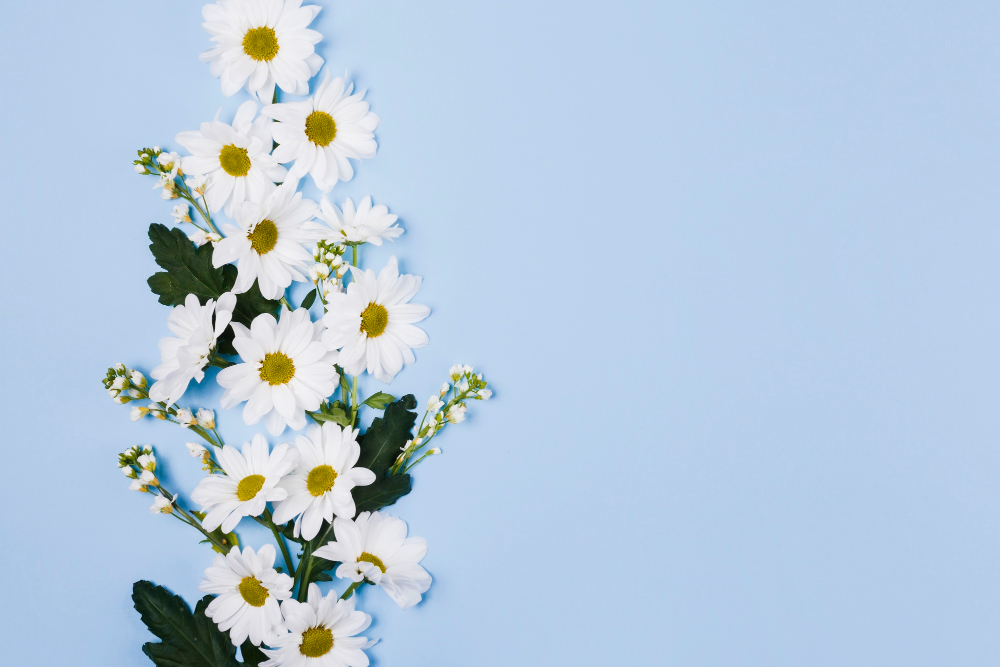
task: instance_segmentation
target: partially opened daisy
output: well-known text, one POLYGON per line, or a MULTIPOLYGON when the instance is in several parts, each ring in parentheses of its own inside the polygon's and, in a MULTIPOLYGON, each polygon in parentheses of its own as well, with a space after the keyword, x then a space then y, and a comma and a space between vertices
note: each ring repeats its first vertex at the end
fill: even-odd
POLYGON ((277 572, 273 567, 276 556, 275 548, 269 544, 256 551, 250 547, 241 548, 234 546, 226 556, 216 554, 211 567, 206 569, 199 590, 217 596, 207 607, 205 615, 216 623, 221 631, 230 631, 230 638, 233 644, 238 646, 248 639, 257 646, 273 637, 277 626, 281 625, 282 619, 279 601, 290 599, 293 580, 286 574, 277 572))
POLYGON ((327 328, 322 340, 332 350, 340 349, 339 365, 348 373, 355 376, 366 370, 380 380, 389 384, 404 365, 416 361, 411 350, 428 345, 428 337, 424 331, 413 324, 426 318, 431 311, 427 306, 409 303, 421 286, 421 278, 413 275, 399 275, 396 257, 391 257, 388 264, 376 277, 373 271, 352 267, 353 281, 344 293, 331 293, 323 321, 327 328))
POLYGON ((357 439, 359 430, 343 429, 333 422, 326 422, 321 425, 312 425, 305 434, 296 437, 295 446, 299 452, 298 467, 281 481, 281 487, 287 490, 289 496, 274 509, 274 522, 281 525, 295 517, 294 534, 309 540, 315 537, 324 521, 332 521, 334 515, 349 519, 354 517, 356 509, 351 490, 356 486, 368 486, 377 478, 370 469, 354 467, 361 453, 357 439))
POLYGON ((209 298, 203 306, 195 295, 189 293, 184 304, 173 308, 168 318, 168 327, 176 337, 164 337, 158 342, 162 361, 150 374, 155 381, 150 388, 149 395, 152 400, 165 402, 170 406, 182 396, 192 379, 201 382, 219 337, 230 323, 236 304, 236 297, 228 292, 220 297, 218 303, 209 298))
POLYGON ((427 546, 426 539, 415 537, 406 538, 407 527, 404 521, 377 511, 373 513, 361 512, 355 520, 338 518, 334 520, 335 542, 331 542, 315 551, 316 556, 341 563, 336 572, 337 577, 350 579, 355 582, 365 581, 382 587, 401 608, 405 609, 417 604, 430 586, 432 579, 419 563, 426 554, 427 546))
POLYGON ((372 618, 364 612, 356 611, 354 598, 339 600, 334 590, 323 596, 318 586, 314 583, 309 585, 306 603, 301 603, 290 598, 281 604, 281 610, 288 633, 279 635, 268 642, 272 649, 261 649, 270 659, 260 665, 264 667, 367 667, 369 660, 363 650, 376 643, 364 637, 353 636, 368 628, 372 618))
POLYGON ((261 113, 278 121, 271 130, 278 145, 273 154, 282 163, 295 162, 291 172, 297 175, 310 174, 319 189, 326 192, 332 189, 338 180, 347 181, 352 180, 354 172, 348 159, 365 159, 374 157, 378 148, 373 134, 381 119, 369 110, 369 104, 363 100, 365 92, 353 94, 353 83, 347 86, 342 76, 330 80, 328 71, 322 83, 318 85, 312 98, 302 102, 281 103, 264 107, 261 113))
POLYGON ((372 197, 366 196, 356 208, 351 198, 346 199, 342 209, 330 203, 326 197, 322 199, 317 217, 326 222, 335 232, 328 240, 335 243, 370 243, 374 245, 381 245, 383 239, 394 239, 403 233, 402 229, 394 224, 399 216, 388 213, 388 208, 383 204, 373 206, 372 197))
POLYGON ((216 268, 232 262, 237 262, 238 275, 233 289, 234 293, 243 293, 250 289, 256 279, 263 297, 278 300, 292 281, 305 281, 313 256, 302 244, 315 242, 322 233, 322 227, 312 221, 317 210, 315 202, 303 198, 301 192, 296 192, 298 180, 290 180, 280 186, 261 202, 247 201, 237 206, 235 218, 238 225, 222 224, 222 230, 227 236, 217 243, 213 255, 213 263, 216 268))
POLYGON ((237 323, 231 325, 235 334, 233 344, 243 362, 224 369, 217 375, 218 383, 226 389, 220 401, 223 408, 230 408, 246 400, 243 415, 245 423, 252 425, 264 417, 267 430, 273 435, 280 435, 287 425, 298 431, 306 425, 305 410, 316 411, 324 399, 332 395, 337 385, 338 376, 334 367, 337 357, 336 353, 330 353, 320 340, 323 329, 321 322, 312 323, 307 310, 301 308, 291 312, 283 308, 279 323, 271 314, 260 314, 253 320, 249 329, 237 323))
POLYGON ((315 53, 314 45, 323 39, 320 33, 307 28, 322 8, 316 5, 301 6, 303 0, 219 0, 203 7, 204 27, 211 35, 215 46, 201 54, 200 60, 210 63, 211 75, 220 78, 223 95, 231 96, 244 87, 264 103, 272 102, 276 83, 285 92, 296 95, 308 95, 308 80, 322 68, 323 59, 315 53))
POLYGON ((265 438, 260 434, 256 434, 251 442, 244 444, 241 452, 231 445, 224 446, 218 454, 218 460, 225 474, 213 474, 202 479, 191 495, 192 500, 200 504, 206 515, 202 522, 203 527, 210 532, 221 526, 223 533, 231 532, 244 516, 258 516, 263 513, 267 502, 283 501, 287 496, 287 490, 278 487, 279 480, 296 466, 298 453, 287 444, 278 445, 270 452, 265 438))
POLYGON ((246 101, 237 109, 232 126, 219 121, 218 116, 211 122, 202 123, 200 130, 180 132, 175 140, 192 154, 181 159, 184 173, 207 177, 205 196, 210 211, 214 213, 225 207, 225 214, 232 219, 236 206, 248 200, 261 202, 275 187, 274 183, 283 181, 287 172, 271 154, 272 143, 270 119, 260 116, 254 120, 258 105, 252 101, 246 101))

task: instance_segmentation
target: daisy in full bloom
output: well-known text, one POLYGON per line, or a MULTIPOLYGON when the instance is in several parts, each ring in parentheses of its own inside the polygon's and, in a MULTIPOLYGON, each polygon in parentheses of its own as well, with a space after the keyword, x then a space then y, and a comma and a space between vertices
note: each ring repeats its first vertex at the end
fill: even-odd
POLYGON ((354 467, 360 455, 360 447, 356 440, 359 430, 343 429, 332 421, 310 427, 305 436, 296 436, 295 445, 299 453, 298 466, 293 473, 283 478, 280 484, 288 493, 288 497, 274 509, 274 521, 281 525, 295 517, 294 535, 310 540, 316 536, 324 520, 332 522, 334 515, 349 519, 354 517, 357 510, 350 490, 356 486, 368 486, 377 478, 371 470, 354 467))
POLYGON ((212 262, 216 268, 235 261, 238 267, 238 276, 232 291, 242 294, 250 289, 256 279, 263 296, 270 299, 279 299, 292 281, 304 281, 312 255, 302 244, 315 242, 322 232, 322 227, 312 221, 317 210, 315 202, 303 198, 301 192, 296 192, 297 180, 289 180, 260 202, 250 201, 244 202, 237 207, 235 216, 238 227, 224 223, 221 228, 227 236, 216 244, 212 262))
POLYGON ((180 399, 192 379, 201 382, 218 338, 230 323, 237 298, 228 291, 220 297, 218 303, 210 298, 203 307, 195 295, 189 293, 184 304, 173 308, 168 318, 168 327, 176 336, 160 338, 159 345, 162 363, 151 371, 151 376, 156 382, 150 387, 149 395, 152 400, 166 402, 168 406, 180 399))
POLYGON ((235 334, 233 344, 243 362, 224 369, 217 375, 218 383, 226 389, 220 401, 223 408, 230 408, 246 400, 243 417, 246 424, 256 424, 263 416, 268 431, 273 435, 280 435, 287 425, 296 431, 306 426, 305 410, 317 411, 322 401, 334 392, 338 379, 334 365, 337 355, 328 351, 320 339, 323 330, 322 323, 311 321, 308 311, 301 308, 291 312, 283 308, 279 323, 271 314, 260 314, 253 320, 249 329, 238 323, 231 324, 235 334))
POLYGON ((288 94, 308 95, 308 80, 318 72, 324 61, 315 52, 314 45, 323 39, 320 33, 307 28, 322 8, 316 5, 301 6, 303 0, 219 0, 203 7, 204 27, 211 35, 215 46, 201 54, 200 60, 210 63, 211 74, 220 79, 223 95, 231 96, 244 87, 264 103, 271 103, 277 85, 288 94))
POLYGON ((367 614, 356 610, 354 597, 347 600, 339 600, 333 590, 324 597, 317 584, 309 584, 306 603, 301 603, 290 598, 281 604, 281 609, 288 632, 274 637, 268 642, 272 649, 261 649, 271 659, 262 663, 260 667, 368 667, 369 660, 363 650, 375 644, 364 637, 353 636, 369 627, 372 618, 367 614))
POLYGON ((381 246, 383 239, 394 239, 403 233, 402 229, 394 224, 399 216, 388 213, 388 208, 382 204, 374 206, 370 196, 366 196, 356 209, 352 199, 346 199, 342 210, 329 202, 325 196, 322 200, 317 216, 328 224, 335 232, 334 236, 327 240, 334 243, 370 243, 381 246))
POLYGON ((377 511, 360 513, 355 521, 339 518, 334 519, 335 542, 331 542, 315 551, 316 556, 341 563, 336 572, 336 576, 358 582, 365 580, 383 588, 403 610, 418 603, 431 584, 431 577, 418 563, 426 554, 427 546, 426 539, 415 537, 406 538, 407 527, 404 521, 377 511))
POLYGON ((330 80, 328 71, 322 83, 318 85, 312 98, 301 102, 275 104, 264 107, 260 113, 277 121, 272 130, 274 139, 279 145, 274 152, 275 158, 282 163, 295 162, 291 172, 299 176, 309 173, 320 190, 328 193, 339 180, 348 181, 352 179, 354 172, 348 159, 365 159, 374 157, 378 148, 373 134, 381 119, 369 110, 369 104, 363 100, 365 92, 353 94, 353 84, 347 85, 341 76, 330 80))
POLYGON ((258 105, 252 101, 246 101, 238 108, 231 126, 216 119, 202 124, 200 130, 180 132, 175 140, 192 154, 181 159, 184 173, 207 177, 204 194, 210 211, 214 213, 224 207, 226 215, 232 219, 236 206, 247 200, 261 201, 275 189, 274 183, 283 181, 287 172, 271 154, 272 143, 270 119, 260 116, 254 120, 258 105))
POLYGON ((218 454, 218 460, 225 473, 209 475, 201 480, 191 496, 192 500, 200 504, 206 515, 201 525, 210 532, 221 526, 223 533, 230 533, 244 516, 258 516, 263 513, 268 501, 275 502, 284 500, 287 496, 287 490, 277 487, 279 480, 296 466, 298 453, 286 444, 279 445, 269 454, 267 442, 261 434, 256 434, 251 443, 244 444, 241 452, 231 445, 224 446, 218 454))
POLYGON ((216 623, 221 631, 230 631, 230 638, 233 644, 238 646, 248 639, 257 646, 274 636, 276 628, 283 621, 278 601, 290 599, 293 579, 285 573, 277 573, 273 567, 276 556, 275 548, 268 543, 255 552, 253 548, 234 546, 226 556, 216 554, 211 567, 206 569, 199 590, 217 596, 206 609, 205 615, 216 623))
POLYGON ((396 258, 392 257, 376 278, 373 271, 351 267, 354 280, 344 293, 331 293, 323 321, 327 328, 322 341, 331 349, 340 349, 339 365, 348 373, 355 376, 366 370, 383 382, 390 383, 404 365, 416 361, 411 350, 428 345, 428 337, 423 330, 413 325, 427 317, 431 310, 427 306, 408 303, 421 286, 421 278, 413 275, 400 275, 396 258))

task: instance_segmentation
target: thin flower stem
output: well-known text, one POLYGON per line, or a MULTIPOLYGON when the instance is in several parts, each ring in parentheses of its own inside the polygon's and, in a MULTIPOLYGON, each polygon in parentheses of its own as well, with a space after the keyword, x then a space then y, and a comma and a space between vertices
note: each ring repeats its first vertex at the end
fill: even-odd
POLYGON ((272 515, 269 509, 265 509, 264 514, 264 519, 267 525, 270 529, 281 550, 286 566, 288 574, 294 578, 295 576, 295 569, 292 563, 291 557, 284 540, 278 531, 276 526, 273 521, 272 515))
POLYGON ((356 589, 363 585, 365 582, 363 579, 360 581, 352 583, 350 587, 340 596, 339 600, 347 600, 354 593, 356 589))
POLYGON ((174 501, 174 496, 161 487, 157 487, 158 492, 172 502, 175 512, 170 512, 180 520, 195 528, 205 536, 209 541, 220 549, 223 553, 227 553, 232 544, 228 547, 224 544, 217 541, 215 537, 204 529, 198 521, 176 503, 174 501))
POLYGON ((308 543, 305 548, 302 561, 300 563, 299 573, 300 575, 298 583, 299 587, 297 595, 297 600, 301 602, 305 600, 307 593, 309 577, 312 567, 313 562, 311 550, 311 547, 308 543))
POLYGON ((281 303, 290 311, 294 310, 290 303, 288 301, 285 296, 282 296, 280 300, 281 303))

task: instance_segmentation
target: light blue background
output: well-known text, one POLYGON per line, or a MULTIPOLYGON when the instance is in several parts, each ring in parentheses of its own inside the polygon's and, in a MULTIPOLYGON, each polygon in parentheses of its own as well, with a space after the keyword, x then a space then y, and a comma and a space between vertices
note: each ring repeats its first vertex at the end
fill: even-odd
MULTIPOLYGON (((423 605, 402 613, 378 590, 363 591, 361 605, 374 615, 375 665, 760 665, 989 665, 1000 661, 1000 456, 997 445, 998 60, 1000 7, 989 2, 760 3, 323 0, 321 52, 335 75, 349 70, 381 118, 379 150, 334 197, 373 195, 400 215, 406 234, 362 261, 377 269, 395 252, 406 270, 426 277, 418 301, 431 305, 430 344, 389 389, 426 400, 453 362, 472 363, 492 380, 497 397, 441 436, 445 454, 417 468, 414 492, 392 509, 431 544, 425 564, 436 580, 423 605)), ((4 214, 0 277, 7 299, 0 329, 3 375, 1 663, 13 665, 143 665, 146 633, 128 599, 134 579, 149 578, 193 600, 211 553, 186 526, 146 512, 150 499, 128 492, 115 453, 136 442, 157 445, 168 482, 188 494, 201 474, 183 449, 186 433, 164 423, 131 423, 98 383, 108 365, 118 361, 150 370, 168 313, 144 285, 154 268, 145 237, 150 222, 169 223, 169 208, 131 168, 135 148, 155 143, 175 149, 173 137, 245 99, 224 97, 198 55, 208 44, 196 2, 9 2, 0 25, 0 189, 4 214)), ((250 435, 234 409, 218 418, 230 442, 250 435)), ((190 402, 218 398, 210 382, 190 402)), ((259 545, 265 536, 247 527, 246 540, 259 545)))

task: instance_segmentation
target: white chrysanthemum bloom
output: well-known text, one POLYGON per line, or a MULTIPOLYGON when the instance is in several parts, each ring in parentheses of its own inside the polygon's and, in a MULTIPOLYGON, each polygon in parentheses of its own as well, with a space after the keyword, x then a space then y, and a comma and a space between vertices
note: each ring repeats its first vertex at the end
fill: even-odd
POLYGON ((308 95, 308 82, 322 67, 323 59, 315 53, 314 45, 323 39, 321 33, 307 28, 322 8, 317 5, 301 6, 303 0, 219 0, 203 7, 204 27, 217 45, 202 53, 199 59, 210 63, 211 75, 220 78, 223 95, 231 96, 244 87, 264 103, 272 102, 276 84, 288 94, 308 95))
POLYGON ((210 298, 203 306, 195 295, 189 293, 184 304, 173 308, 168 318, 168 327, 176 336, 162 338, 159 342, 162 363, 151 371, 151 377, 157 381, 148 389, 151 400, 166 402, 169 406, 181 398, 192 379, 200 383, 204 377, 204 371, 215 348, 217 340, 231 322, 232 313, 236 306, 236 297, 228 291, 216 302, 210 298))
POLYGON ((356 611, 354 598, 339 600, 335 591, 323 596, 317 584, 309 584, 306 603, 288 599, 280 605, 288 633, 279 635, 268 642, 272 649, 261 649, 271 659, 262 663, 260 667, 367 667, 370 661, 363 651, 376 643, 364 637, 353 636, 368 628, 372 618, 364 612, 356 611))
POLYGON ((288 491, 288 497, 274 509, 274 523, 283 524, 295 517, 294 534, 309 540, 315 537, 324 521, 332 521, 334 516, 352 519, 357 511, 350 491, 356 486, 368 486, 377 478, 371 470, 355 466, 360 455, 360 447, 356 440, 359 430, 343 429, 332 421, 310 427, 305 436, 299 434, 294 441, 299 453, 298 466, 294 472, 281 480, 280 486, 288 491))
POLYGON ((290 172, 300 176, 309 173, 320 190, 327 192, 335 186, 338 180, 349 181, 355 174, 348 158, 361 160, 374 157, 378 148, 373 134, 381 119, 369 110, 369 104, 363 100, 365 91, 353 95, 353 83, 347 86, 342 76, 330 80, 328 71, 322 83, 318 85, 312 98, 301 102, 282 103, 265 106, 260 113, 278 121, 272 128, 274 139, 279 145, 274 151, 274 157, 281 163, 295 162, 290 172))
POLYGON ((354 521, 338 518, 334 520, 335 542, 331 542, 315 551, 316 556, 341 563, 336 572, 337 577, 350 579, 355 582, 366 580, 383 588, 402 609, 411 607, 419 602, 433 580, 419 563, 426 554, 427 544, 425 539, 416 537, 406 538, 407 525, 400 519, 377 511, 373 513, 361 512, 354 521))
POLYGON ((317 211, 316 203, 296 192, 297 180, 289 180, 261 201, 247 201, 237 206, 235 218, 239 227, 223 223, 222 229, 226 236, 214 246, 213 263, 216 268, 232 262, 237 262, 238 274, 233 290, 237 294, 247 292, 257 279, 262 296, 271 299, 279 299, 293 280, 303 283, 313 256, 302 244, 313 244, 323 232, 320 225, 312 221, 317 211))
POLYGON ((204 193, 209 209, 213 214, 225 206, 225 214, 232 219, 236 206, 248 200, 261 201, 275 189, 274 183, 283 181, 287 172, 270 153, 272 148, 271 119, 261 116, 254 120, 258 105, 252 101, 246 101, 237 109, 232 126, 219 121, 218 116, 211 122, 202 123, 200 130, 180 132, 175 140, 192 154, 181 159, 184 173, 206 176, 208 180, 204 193))
POLYGON ((201 480, 191 496, 192 500, 200 504, 206 515, 201 524, 208 532, 220 527, 224 533, 231 532, 244 516, 259 516, 265 510, 267 501, 275 502, 284 500, 287 496, 287 490, 277 487, 279 480, 296 466, 298 453, 286 444, 277 445, 269 454, 267 442, 261 434, 256 434, 251 443, 245 443, 241 452, 231 445, 224 446, 218 454, 218 460, 225 473, 209 475, 201 480))
POLYGON ((356 376, 366 370, 383 382, 390 383, 404 365, 413 363, 415 359, 411 350, 428 345, 428 337, 423 330, 413 325, 427 317, 431 311, 427 306, 409 303, 421 286, 421 277, 399 274, 397 261, 394 255, 376 278, 374 271, 351 268, 354 279, 345 292, 330 294, 323 322, 327 328, 322 341, 332 350, 340 350, 339 364, 347 373, 356 376))
POLYGON ((366 196, 355 209, 352 199, 348 198, 341 209, 330 203, 326 197, 322 199, 317 217, 323 220, 334 230, 335 234, 326 240, 331 243, 370 243, 381 246, 383 239, 394 239, 403 233, 402 228, 394 225, 399 216, 388 213, 388 208, 383 204, 373 206, 372 197, 366 196))
POLYGON ((235 322, 231 325, 235 334, 233 344, 243 362, 222 370, 217 377, 219 384, 227 389, 219 403, 227 409, 247 400, 242 416, 246 424, 255 424, 263 417, 268 431, 273 435, 280 435, 287 425, 296 430, 302 429, 306 424, 305 410, 314 411, 337 387, 336 353, 329 352, 320 340, 323 330, 322 323, 311 321, 308 311, 301 308, 291 312, 283 308, 279 323, 271 314, 261 314, 254 319, 249 329, 235 322))
POLYGON ((274 636, 275 629, 282 621, 279 601, 289 599, 294 581, 286 574, 277 572, 273 567, 276 555, 274 547, 268 543, 256 552, 251 548, 234 546, 226 556, 220 554, 215 556, 212 566, 206 569, 199 590, 217 596, 207 607, 205 614, 216 623, 221 631, 230 631, 230 639, 234 645, 239 646, 249 637, 253 644, 258 645, 274 636))

